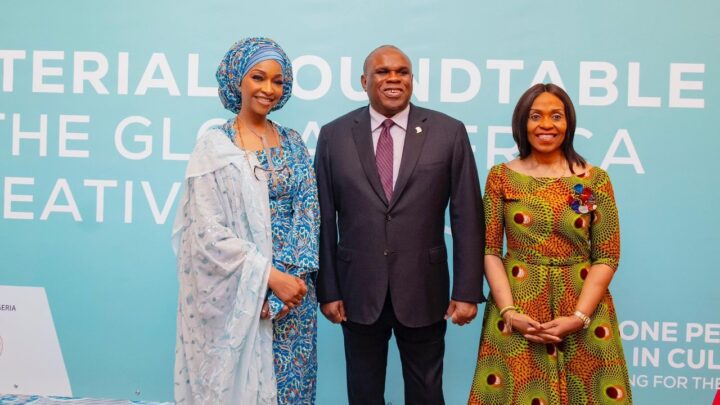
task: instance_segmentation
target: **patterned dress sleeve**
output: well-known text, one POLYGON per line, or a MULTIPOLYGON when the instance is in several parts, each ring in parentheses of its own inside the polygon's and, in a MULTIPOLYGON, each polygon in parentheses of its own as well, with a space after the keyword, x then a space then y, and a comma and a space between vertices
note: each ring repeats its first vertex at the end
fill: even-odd
POLYGON ((486 233, 485 254, 501 257, 503 252, 504 228, 504 204, 502 188, 502 165, 496 165, 491 168, 487 178, 485 195, 483 200, 486 226, 486 233))
POLYGON ((320 219, 316 177, 308 151, 300 135, 295 130, 288 130, 288 135, 291 145, 290 153, 296 155, 291 158, 295 161, 294 174, 297 193, 293 199, 293 208, 291 230, 284 248, 279 257, 285 262, 293 267, 302 268, 302 273, 315 271, 319 268, 318 261, 319 237, 320 219))
POLYGON ((277 316, 285 306, 284 302, 272 292, 268 295, 267 302, 268 300, 270 318, 275 320, 277 316))
POLYGON ((592 219, 590 227, 591 259, 591 264, 605 264, 609 266, 614 270, 617 269, 620 256, 620 236, 618 212, 615 201, 613 189, 610 179, 606 172, 599 168, 595 167, 596 174, 593 183, 593 193, 595 197, 597 206, 596 210, 592 214, 592 219))
MULTIPOLYGON (((287 153, 294 155, 289 160, 294 161, 293 170, 297 193, 293 196, 291 229, 283 249, 278 255, 279 259, 286 264, 287 269, 290 274, 297 275, 317 271, 318 267, 319 225, 320 218, 315 174, 308 151, 300 135, 292 129, 287 129, 287 135, 291 145, 287 153)), ((271 319, 275 319, 277 315, 285 305, 274 293, 270 292, 268 299, 271 319)))

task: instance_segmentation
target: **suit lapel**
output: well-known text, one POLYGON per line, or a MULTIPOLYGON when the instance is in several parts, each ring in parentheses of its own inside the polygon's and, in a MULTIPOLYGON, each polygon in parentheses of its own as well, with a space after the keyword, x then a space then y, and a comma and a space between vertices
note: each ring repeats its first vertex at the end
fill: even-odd
POLYGON ((423 110, 418 108, 411 104, 403 149, 402 157, 398 175, 393 192, 393 198, 389 207, 391 210, 402 193, 415 167, 421 153, 428 129, 426 123, 427 118, 423 110))
POLYGON ((370 117, 368 108, 363 108, 355 118, 355 122, 352 131, 354 140, 363 170, 367 178, 373 189, 380 199, 387 205, 388 203, 378 173, 375 158, 370 123, 370 117))

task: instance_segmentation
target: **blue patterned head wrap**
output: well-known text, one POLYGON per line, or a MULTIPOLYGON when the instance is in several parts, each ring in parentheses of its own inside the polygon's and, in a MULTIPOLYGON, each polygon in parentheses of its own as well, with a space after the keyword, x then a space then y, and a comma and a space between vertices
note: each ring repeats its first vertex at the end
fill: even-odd
POLYGON ((283 76, 283 93, 279 101, 270 111, 281 109, 291 96, 293 79, 291 62, 281 47, 273 39, 260 37, 252 37, 240 40, 233 45, 223 58, 215 74, 219 85, 218 93, 223 106, 234 113, 239 113, 242 104, 240 88, 241 81, 250 68, 260 62, 267 60, 275 60, 280 64, 283 76))

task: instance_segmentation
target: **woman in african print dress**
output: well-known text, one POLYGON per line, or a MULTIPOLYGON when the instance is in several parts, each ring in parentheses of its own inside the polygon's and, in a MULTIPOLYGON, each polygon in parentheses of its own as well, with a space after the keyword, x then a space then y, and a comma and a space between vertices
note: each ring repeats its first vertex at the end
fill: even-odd
POLYGON ((235 43, 222 60, 216 74, 221 102, 236 115, 221 126, 212 128, 200 137, 188 163, 184 195, 179 207, 173 235, 178 257, 179 300, 175 379, 175 398, 177 404, 313 404, 315 400, 317 364, 316 347, 316 308, 315 277, 318 267, 319 212, 315 177, 310 157, 299 133, 267 119, 269 113, 282 107, 290 97, 293 82, 291 62, 278 44, 267 38, 248 38, 235 43))
POLYGON ((608 287, 618 265, 620 244, 618 216, 610 180, 605 171, 586 162, 574 149, 572 144, 575 128, 575 113, 570 98, 560 87, 550 84, 536 84, 522 95, 513 114, 513 136, 520 152, 519 157, 511 162, 494 166, 489 172, 484 200, 487 227, 485 265, 492 296, 486 306, 477 364, 468 404, 512 404, 535 405, 568 404, 630 404, 632 400, 625 361, 614 307, 608 287), (507 253, 502 257, 504 235, 507 239, 507 253))

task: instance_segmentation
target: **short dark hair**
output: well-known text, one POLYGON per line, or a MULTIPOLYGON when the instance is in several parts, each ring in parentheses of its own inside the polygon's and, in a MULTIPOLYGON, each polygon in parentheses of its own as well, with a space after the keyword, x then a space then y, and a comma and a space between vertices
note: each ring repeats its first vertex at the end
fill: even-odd
POLYGON ((537 97, 543 93, 549 93, 559 98, 563 102, 567 126, 564 140, 561 146, 564 155, 573 174, 573 164, 586 168, 586 160, 574 150, 573 141, 576 128, 576 116, 573 104, 568 94, 560 87, 551 83, 545 84, 539 83, 530 87, 519 99, 515 107, 512 118, 512 130, 513 138, 518 147, 520 160, 529 156, 531 152, 531 146, 528 141, 527 126, 531 106, 537 97))
POLYGON ((369 61, 372 55, 373 55, 378 51, 382 49, 392 49, 397 51, 403 55, 410 63, 412 69, 412 65, 408 56, 401 49, 394 45, 388 44, 383 45, 379 46, 370 52, 366 57, 363 64, 363 74, 368 74, 367 69, 369 61))

